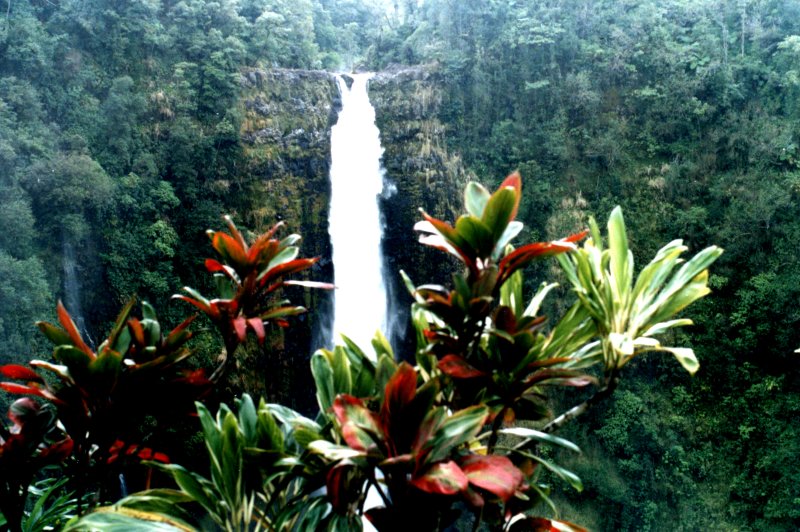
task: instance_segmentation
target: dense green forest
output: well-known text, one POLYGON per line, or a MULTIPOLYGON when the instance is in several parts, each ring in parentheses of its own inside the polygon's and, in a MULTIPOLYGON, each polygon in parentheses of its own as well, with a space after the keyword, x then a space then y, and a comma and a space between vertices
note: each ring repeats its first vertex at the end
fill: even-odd
POLYGON ((592 410, 588 422, 565 433, 584 450, 567 464, 584 479, 585 491, 556 496, 567 518, 595 530, 800 529, 800 378, 797 349, 800 343, 800 2, 794 0, 541 1, 437 0, 394 2, 339 0, 9 0, 0 20, 0 361, 21 363, 48 351, 31 324, 38 319, 51 319, 56 298, 69 303, 70 262, 81 287, 80 305, 90 334, 100 335, 132 293, 152 301, 168 321, 182 315, 167 299, 181 285, 204 286, 198 265, 207 252, 204 231, 228 212, 247 217, 254 177, 243 172, 241 74, 246 68, 345 69, 390 70, 414 65, 431 71, 444 94, 440 114, 450 151, 460 154, 469 170, 492 186, 515 168, 527 179, 519 215, 531 240, 556 238, 584 227, 589 214, 603 220, 617 203, 625 209, 638 265, 671 238, 683 238, 694 252, 715 243, 727 250, 711 272, 712 295, 692 310, 695 326, 675 335, 698 353, 702 370, 690 378, 669 360, 653 356, 630 363, 615 397, 592 410))

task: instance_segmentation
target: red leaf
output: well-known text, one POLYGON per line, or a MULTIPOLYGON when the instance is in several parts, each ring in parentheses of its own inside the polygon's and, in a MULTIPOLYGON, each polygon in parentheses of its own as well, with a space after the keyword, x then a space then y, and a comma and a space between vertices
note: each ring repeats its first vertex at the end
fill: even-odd
POLYGON ((238 317, 231 320, 233 327, 240 342, 245 342, 246 338, 246 333, 247 323, 246 318, 242 317, 238 317))
POLYGON ((228 277, 234 281, 238 281, 238 277, 235 270, 229 266, 225 265, 214 259, 208 258, 204 262, 206 269, 211 273, 222 272, 228 277))
POLYGON ((251 318, 247 320, 247 323, 254 332, 258 340, 259 344, 263 345, 265 338, 265 330, 263 321, 259 318, 251 318))
POLYGON ((145 345, 145 337, 143 328, 140 321, 135 317, 128 320, 128 324, 131 331, 136 342, 140 345, 145 345))
POLYGON ((342 436, 349 447, 355 450, 366 452, 377 447, 377 440, 384 440, 384 435, 376 415, 367 408, 361 400, 346 394, 339 394, 334 401, 333 411, 340 425, 342 436))
POLYGON ((354 498, 358 498, 359 490, 353 490, 354 484, 360 483, 356 474, 358 469, 348 464, 338 466, 331 469, 326 476, 326 486, 328 495, 332 506, 338 512, 346 512, 349 508, 347 507, 354 502, 354 498))
POLYGON ((169 457, 165 453, 159 452, 154 452, 152 456, 151 460, 156 461, 167 464, 171 463, 169 457))
POLYGON ((47 390, 36 387, 7 382, 0 382, 0 388, 12 394, 30 395, 46 399, 59 406, 66 406, 66 403, 47 390))
POLYGON ((201 368, 193 370, 183 370, 182 377, 175 379, 175 382, 179 382, 197 386, 209 384, 210 382, 205 374, 205 370, 201 368))
POLYGON ((58 319, 62 326, 69 336, 74 346, 84 352, 93 360, 97 357, 95 354, 82 339, 77 328, 66 309, 60 300, 58 301, 57 308, 58 319))
POLYGON ((232 219, 229 215, 225 215, 224 219, 231 233, 235 239, 239 244, 244 251, 247 252, 247 244, 243 236, 234 223, 232 219))
POLYGON ((546 359, 539 360, 532 362, 528 364, 527 369, 531 369, 535 368, 546 367, 564 363, 572 361, 573 359, 569 357, 554 357, 546 359))
POLYGON ((459 462, 468 479, 470 484, 494 494, 505 502, 512 497, 520 486, 523 480, 522 472, 505 456, 493 455, 470 455, 459 462))
POLYGON ((0 375, 9 378, 19 380, 32 381, 41 383, 43 380, 36 372, 24 366, 12 364, 0 366, 0 375))
MULTIPOLYGON (((419 242, 449 253, 464 261, 471 271, 475 269, 475 256, 465 251, 468 245, 454 227, 443 221, 435 218, 426 213, 423 209, 419 209, 425 220, 431 224, 438 234, 424 236, 420 236, 419 242)), ((428 232, 428 228, 421 225, 424 222, 419 222, 413 229, 428 232)))
POLYGON ((512 187, 514 190, 516 198, 516 202, 511 214, 509 220, 514 220, 516 217, 521 198, 521 176, 517 170, 505 178, 505 179, 501 184, 499 188, 512 187))
POLYGON ((442 358, 438 364, 438 368, 444 373, 453 378, 462 379, 469 379, 479 377, 486 376, 485 372, 479 370, 471 365, 462 357, 453 354, 449 354, 442 358))
POLYGON ((251 265, 260 266, 268 265, 271 260, 276 256, 280 249, 280 240, 267 238, 269 239, 264 240, 258 239, 250 249, 248 253, 248 260, 251 265))
POLYGON ((259 286, 262 287, 278 278, 307 269, 319 260, 319 256, 314 258, 307 258, 295 259, 278 265, 261 274, 259 278, 259 286))
POLYGON ((42 450, 40 456, 42 458, 50 458, 54 462, 60 462, 64 460, 72 453, 74 446, 74 441, 68 437, 42 450))
POLYGON ((589 233, 589 230, 585 230, 581 232, 571 235, 560 240, 561 241, 563 241, 573 243, 577 242, 581 240, 586 237, 589 233))
POLYGON ((148 460, 152 458, 153 454, 153 452, 151 448, 145 447, 140 450, 137 454, 138 458, 142 460, 148 460))
POLYGON ((247 265, 247 256, 244 247, 235 239, 225 233, 219 231, 213 233, 212 240, 212 245, 216 251, 220 254, 226 262, 230 262, 234 266, 242 267, 247 265))
POLYGON ((416 394, 417 380, 417 374, 413 367, 403 361, 398 367, 394 375, 390 378, 385 387, 384 397, 381 414, 384 420, 388 419, 393 414, 398 414, 403 408, 411 402, 416 394))
POLYGON ((430 440, 435 431, 437 431, 447 416, 444 408, 435 408, 429 411, 418 430, 411 447, 412 451, 417 454, 417 459, 418 463, 422 463, 428 453, 426 452, 420 452, 426 444, 430 443, 430 440))
POLYGON ((42 393, 42 390, 36 387, 30 386, 14 383, 6 382, 2 382, 0 385, 0 389, 2 389, 9 393, 16 394, 27 394, 36 396, 45 397, 42 393))
POLYGON ((466 489, 468 485, 468 478, 458 465, 452 461, 447 461, 434 464, 423 475, 415 477, 411 480, 411 484, 425 492, 446 495, 453 495, 466 489))
POLYGON ((213 319, 219 319, 219 312, 218 308, 214 307, 207 303, 191 297, 179 294, 177 294, 172 296, 173 299, 178 299, 183 300, 191 304, 210 316, 213 319))
POLYGON ((119 454, 119 453, 125 445, 124 441, 117 439, 112 445, 109 449, 109 453, 112 454, 119 454))

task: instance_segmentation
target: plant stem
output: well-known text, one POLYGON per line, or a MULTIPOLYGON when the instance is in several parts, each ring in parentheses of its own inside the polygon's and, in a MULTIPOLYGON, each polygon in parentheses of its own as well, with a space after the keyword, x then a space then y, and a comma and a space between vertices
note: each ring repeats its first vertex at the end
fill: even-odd
POLYGON ((230 364, 235 360, 234 355, 239 345, 238 337, 237 339, 234 332, 225 335, 225 354, 222 361, 209 378, 212 383, 215 384, 222 378, 227 371, 230 364))
POLYGON ((473 525, 472 532, 477 532, 481 526, 483 513, 485 505, 481 506, 479 511, 475 518, 475 521, 473 525))
POLYGON ((499 436, 498 432, 502 425, 505 414, 508 409, 508 406, 503 406, 494 419, 492 424, 491 433, 487 446, 487 453, 490 454, 493 452, 497 442, 499 436))
POLYGON ((370 477, 370 484, 374 485, 385 506, 388 508, 391 504, 389 500, 387 495, 382 490, 375 476, 374 469, 370 477))
POLYGON ((605 386, 600 389, 591 397, 582 403, 571 408, 548 423, 542 430, 543 432, 550 433, 554 432, 559 429, 565 424, 583 414, 592 406, 612 395, 616 388, 619 382, 618 369, 613 369, 607 379, 605 386))

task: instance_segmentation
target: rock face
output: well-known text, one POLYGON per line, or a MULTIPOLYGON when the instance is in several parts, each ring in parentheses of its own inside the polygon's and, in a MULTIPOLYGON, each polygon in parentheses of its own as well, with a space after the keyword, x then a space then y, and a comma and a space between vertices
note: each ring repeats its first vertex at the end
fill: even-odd
MULTIPOLYGON (((330 132, 342 104, 333 73, 278 69, 266 71, 255 70, 243 72, 240 111, 243 118, 240 132, 245 156, 242 178, 249 183, 245 213, 239 213, 253 231, 263 231, 279 220, 285 220, 290 232, 302 233, 301 255, 322 257, 309 276, 315 280, 331 281, 333 274, 328 227, 330 148, 330 132)), ((445 128, 437 118, 441 102, 434 72, 423 69, 379 73, 370 81, 369 90, 384 149, 387 189, 394 191, 381 199, 386 224, 384 242, 391 288, 397 302, 392 312, 405 324, 410 300, 399 280, 398 270, 404 269, 416 283, 447 280, 448 263, 441 254, 422 249, 413 230, 420 206, 431 214, 453 221, 461 206, 460 192, 467 178, 458 158, 445 149, 445 128)), ((278 331, 263 352, 253 346, 240 359, 240 370, 233 388, 266 396, 301 409, 314 408, 308 361, 311 351, 322 344, 331 307, 330 293, 299 290, 286 296, 312 309, 284 333, 278 331), (297 393, 298 389, 308 390, 308 397, 297 393)), ((405 348, 406 356, 413 357, 413 343, 405 348)), ((414 339, 407 335, 406 344, 414 339)))
MULTIPOLYGON (((423 68, 408 68, 378 74, 370 81, 369 92, 371 101, 376 110, 376 121, 380 131, 384 153, 383 160, 388 188, 395 191, 382 198, 382 211, 385 217, 384 250, 387 260, 387 277, 390 281, 396 307, 390 310, 405 325, 408 321, 408 311, 412 301, 401 281, 399 271, 404 270, 416 284, 436 282, 447 284, 454 263, 441 252, 418 244, 418 236, 412 228, 420 218, 419 207, 436 217, 453 223, 463 207, 462 190, 470 177, 465 170, 458 155, 449 153, 446 146, 446 127, 439 119, 442 103, 442 94, 435 70, 423 68)), ((396 343, 404 345, 403 356, 413 358, 415 339, 406 326, 407 334, 396 343)))

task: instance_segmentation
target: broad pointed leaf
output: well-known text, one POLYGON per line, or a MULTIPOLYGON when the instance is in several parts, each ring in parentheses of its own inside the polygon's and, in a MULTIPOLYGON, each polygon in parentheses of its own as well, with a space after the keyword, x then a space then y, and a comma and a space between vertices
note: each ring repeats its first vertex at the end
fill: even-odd
POLYGON ((417 372, 407 363, 403 362, 398 367, 395 373, 385 386, 384 397, 381 410, 381 416, 384 422, 390 421, 392 417, 400 414, 403 410, 414 398, 416 394, 417 382, 417 372))
POLYGON ((522 473, 507 457, 498 455, 470 455, 459 461, 459 465, 468 478, 469 483, 493 494, 500 498, 503 502, 507 502, 521 486, 523 479, 522 473))
POLYGON ((95 357, 94 353, 83 340, 75 324, 61 301, 59 301, 57 305, 57 312, 59 321, 66 332, 69 335, 72 345, 84 352, 91 358, 95 357))
POLYGON ((491 195, 487 189, 477 182, 469 182, 465 189, 464 196, 465 206, 468 213, 479 219, 482 217, 484 209, 491 195))
POLYGON ((411 484, 425 492, 446 495, 454 495, 466 489, 468 482, 468 478, 455 462, 450 461, 435 464, 428 468, 423 475, 412 478, 411 484))
POLYGON ((42 378, 34 371, 24 366, 13 364, 0 366, 0 375, 9 378, 17 380, 31 381, 41 383, 43 382, 42 378))
POLYGON ((348 395, 343 394, 336 397, 333 406, 334 413, 340 425, 343 438, 352 449, 359 451, 369 452, 376 449, 379 442, 383 440, 384 435, 376 415, 367 408, 361 400, 348 395))
POLYGON ((454 354, 450 354, 443 357, 438 364, 438 368, 444 373, 453 378, 460 379, 468 379, 486 376, 486 373, 469 364, 463 357, 454 354))

